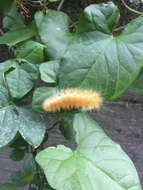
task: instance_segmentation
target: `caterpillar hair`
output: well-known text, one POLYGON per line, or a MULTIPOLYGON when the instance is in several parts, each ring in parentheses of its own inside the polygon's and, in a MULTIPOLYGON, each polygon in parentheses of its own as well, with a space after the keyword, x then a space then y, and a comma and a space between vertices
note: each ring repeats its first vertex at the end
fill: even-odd
POLYGON ((99 108, 102 102, 102 98, 101 98, 100 94, 95 91, 92 90, 78 89, 71 88, 71 89, 62 90, 56 94, 52 96, 47 98, 43 103, 43 109, 48 112, 54 112, 63 110, 80 109, 84 111, 87 110, 91 110, 95 108, 99 108))

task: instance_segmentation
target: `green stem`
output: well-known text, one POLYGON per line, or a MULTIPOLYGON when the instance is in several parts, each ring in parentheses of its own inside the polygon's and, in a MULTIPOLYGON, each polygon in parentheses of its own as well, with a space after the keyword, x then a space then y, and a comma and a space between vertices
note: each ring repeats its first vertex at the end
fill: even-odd
POLYGON ((124 1, 125 0, 121 0, 121 1, 126 8, 131 11, 135 13, 136 14, 142 15, 143 17, 143 12, 138 11, 133 9, 127 5, 124 1))
POLYGON ((61 2, 60 2, 58 7, 57 10, 60 11, 63 5, 65 0, 61 0, 61 2))

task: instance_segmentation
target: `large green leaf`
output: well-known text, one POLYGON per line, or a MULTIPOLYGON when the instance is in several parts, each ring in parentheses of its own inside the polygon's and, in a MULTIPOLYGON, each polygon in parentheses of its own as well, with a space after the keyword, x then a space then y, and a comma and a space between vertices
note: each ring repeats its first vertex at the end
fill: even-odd
POLYGON ((76 136, 77 148, 73 151, 60 144, 57 148, 55 147, 50 147, 42 151, 37 155, 36 160, 44 170, 47 179, 50 185, 57 190, 102 190, 141 190, 141 188, 136 170, 132 162, 128 157, 123 151, 119 145, 114 142, 109 138, 92 118, 86 113, 79 113, 75 115, 74 122, 74 128, 76 132, 76 136))
POLYGON ((44 47, 45 46, 37 42, 30 40, 23 43, 23 44, 18 46, 16 50, 15 56, 18 58, 22 58, 26 60, 31 63, 35 64, 36 63, 38 64, 44 61, 44 55, 43 53, 44 47))
POLYGON ((119 19, 119 12, 116 6, 111 2, 104 4, 91 5, 85 9, 77 25, 76 32, 72 34, 69 30, 69 18, 64 13, 51 10, 47 10, 47 14, 39 13, 36 14, 35 18, 41 39, 48 47, 47 52, 51 59, 59 59, 60 63, 59 74, 59 82, 60 88, 76 87, 93 89, 99 91, 105 100, 111 100, 117 97, 127 89, 136 77, 143 64, 143 24, 143 17, 140 17, 130 22, 128 26, 121 35, 115 37, 112 33, 119 19))
POLYGON ((42 110, 42 105, 45 99, 51 96, 57 92, 57 89, 54 87, 41 87, 37 89, 36 89, 33 96, 32 103, 32 108, 37 111, 42 112, 44 112, 43 108, 42 110))
POLYGON ((39 70, 40 68, 41 80, 43 80, 44 82, 51 83, 57 83, 57 74, 59 66, 59 61, 55 60, 57 61, 49 61, 41 64, 39 70))
POLYGON ((39 146, 43 140, 45 133, 45 124, 43 116, 36 112, 31 109, 31 106, 26 106, 22 107, 17 107, 19 114, 19 131, 22 136, 27 142, 35 147, 35 148, 39 146))
POLYGON ((12 46, 18 43, 28 39, 34 36, 35 34, 36 36, 36 28, 34 24, 31 24, 31 25, 23 27, 9 31, 2 36, 0 38, 0 44, 6 44, 10 46, 12 46))

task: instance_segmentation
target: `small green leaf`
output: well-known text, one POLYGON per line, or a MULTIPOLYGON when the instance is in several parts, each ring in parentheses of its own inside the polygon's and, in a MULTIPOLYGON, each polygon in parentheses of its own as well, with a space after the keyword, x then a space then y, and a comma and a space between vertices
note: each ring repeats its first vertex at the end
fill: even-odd
POLYGON ((19 133, 17 133, 18 136, 10 146, 10 147, 15 148, 27 147, 28 145, 28 143, 23 139, 19 133))
POLYGON ((109 138, 92 118, 88 113, 77 113, 74 118, 74 129, 76 132, 76 136, 77 148, 73 151, 60 144, 57 148, 55 147, 49 147, 42 151, 36 156, 36 160, 44 170, 48 182, 51 186, 57 190, 86 190, 84 189, 93 190, 103 190, 112 189, 116 190, 131 189, 141 190, 141 188, 136 170, 132 162, 129 158, 124 152, 119 145, 114 142, 109 138))
POLYGON ((10 158, 14 161, 19 161, 23 159, 25 155, 25 151, 21 149, 15 148, 17 149, 13 149, 10 155, 10 158))
POLYGON ((0 147, 6 146, 15 136, 18 131, 18 126, 17 119, 18 119, 16 115, 13 110, 13 106, 6 106, 8 107, 4 107, 0 109, 0 147))
POLYGON ((30 171, 36 171, 36 166, 35 161, 32 154, 31 153, 27 154, 27 155, 24 160, 24 163, 23 168, 25 173, 29 172, 30 171))
POLYGON ((33 182, 32 181, 34 177, 35 173, 36 172, 30 172, 32 171, 28 172, 20 179, 24 182, 27 183, 33 182))
POLYGON ((33 96, 32 103, 32 108, 37 111, 41 112, 45 112, 44 111, 42 108, 43 101, 47 98, 51 96, 57 92, 58 90, 54 87, 41 87, 37 89, 36 89, 33 96))
POLYGON ((17 107, 17 109, 19 113, 19 131, 22 136, 27 142, 35 147, 35 148, 39 146, 43 140, 45 135, 45 122, 43 116, 36 112, 32 110, 30 105, 22 107, 17 107))
POLYGON ((61 115, 60 119, 59 128, 62 134, 66 139, 71 141, 75 141, 75 132, 73 128, 73 121, 74 115, 71 113, 65 113, 61 115))
POLYGON ((44 82, 51 83, 57 83, 57 74, 59 66, 59 61, 49 61, 41 64, 39 70, 40 68, 41 80, 43 80, 44 82))
POLYGON ((24 59, 31 63, 36 64, 38 64, 44 61, 44 55, 43 51, 45 46, 37 42, 30 40, 25 42, 21 45, 17 46, 15 54, 16 58, 19 58, 24 59))
POLYGON ((30 74, 23 69, 18 65, 17 66, 14 70, 10 72, 6 75, 6 79, 10 93, 13 98, 17 98, 19 99, 21 98, 29 92, 33 87, 34 83, 33 79, 30 74))
POLYGON ((31 25, 24 27, 12 30, 13 31, 9 31, 2 36, 0 38, 0 44, 8 44, 6 45, 12 46, 18 43, 28 39, 34 36, 35 34, 36 36, 36 30, 35 25, 31 24, 33 25, 31 25))
POLYGON ((137 77, 133 83, 129 88, 128 90, 129 90, 135 93, 143 93, 143 69, 142 69, 137 77))
POLYGON ((10 183, 6 183, 4 184, 0 184, 0 190, 18 190, 18 189, 17 185, 10 183))
POLYGON ((20 187, 22 187, 26 185, 25 183, 21 181, 22 175, 23 177, 23 172, 19 171, 15 171, 17 172, 13 172, 11 175, 11 179, 13 183, 20 187))

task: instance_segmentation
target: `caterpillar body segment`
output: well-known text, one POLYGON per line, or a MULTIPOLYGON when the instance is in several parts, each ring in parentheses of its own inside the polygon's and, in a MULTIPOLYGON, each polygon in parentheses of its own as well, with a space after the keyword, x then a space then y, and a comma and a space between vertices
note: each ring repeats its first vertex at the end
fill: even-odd
POLYGON ((84 111, 87 110, 91 110, 95 108, 98 109, 100 106, 102 102, 102 98, 101 98, 100 94, 95 91, 92 90, 78 89, 71 88, 71 89, 62 90, 56 94, 52 96, 47 98, 43 103, 43 109, 48 112, 55 112, 63 110, 80 109, 84 111))

